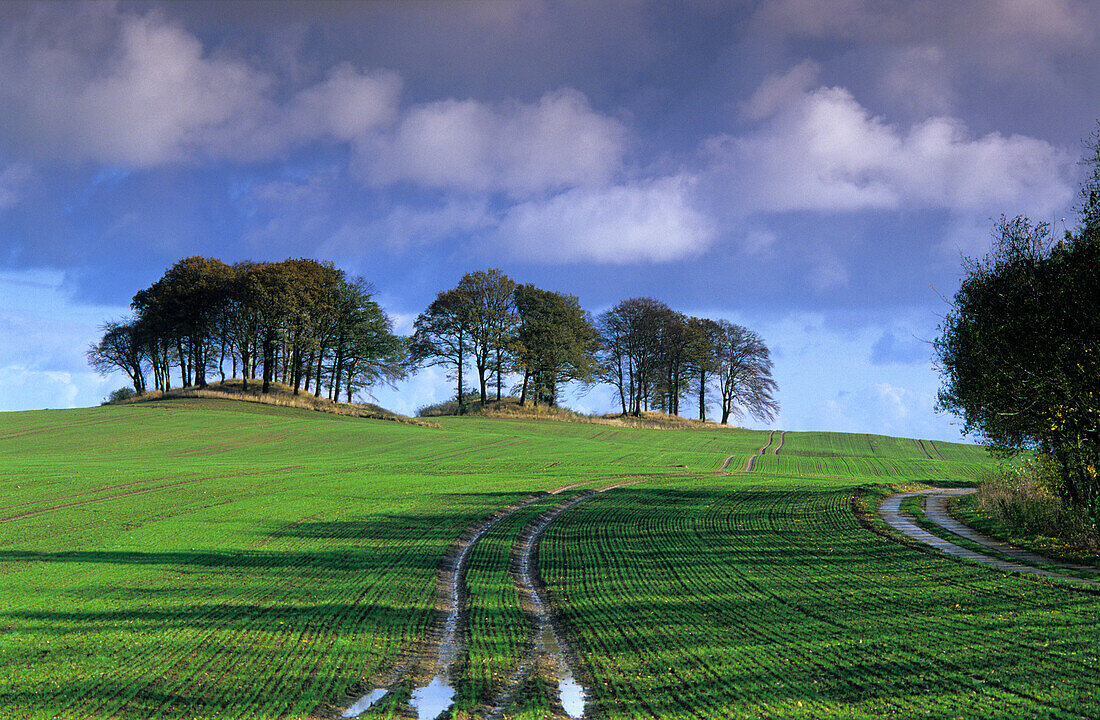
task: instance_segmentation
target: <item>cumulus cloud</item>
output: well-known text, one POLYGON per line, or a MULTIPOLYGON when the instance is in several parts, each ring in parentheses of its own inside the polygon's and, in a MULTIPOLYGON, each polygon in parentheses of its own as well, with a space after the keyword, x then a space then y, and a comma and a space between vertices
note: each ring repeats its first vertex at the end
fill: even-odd
POLYGON ((710 219, 695 209, 692 198, 693 178, 678 175, 625 185, 596 189, 574 189, 543 200, 532 200, 515 205, 505 213, 495 233, 499 243, 508 247, 513 255, 524 259, 554 262, 595 262, 613 264, 645 262, 666 262, 697 254, 708 247, 714 239, 716 231, 710 219))
POLYGON ((209 159, 254 160, 271 158, 298 143, 322 137, 346 140, 393 120, 401 81, 390 72, 366 73, 345 65, 336 66, 324 80, 291 96, 284 104, 275 100, 280 89, 275 78, 241 59, 208 51, 199 39, 156 13, 138 14, 118 10, 114 5, 82 7, 73 19, 48 7, 10 28, 0 39, 0 97, 5 105, 7 133, 23 147, 45 157, 146 167, 173 162, 209 159))
POLYGON ((748 115, 759 122, 745 134, 714 136, 704 143, 704 153, 712 170, 708 182, 729 192, 724 198, 744 212, 896 210, 939 208, 956 211, 1026 210, 1040 215, 1065 205, 1072 197, 1072 158, 1045 141, 1021 135, 988 134, 975 138, 962 121, 949 117, 933 117, 905 128, 890 123, 866 109, 843 87, 808 87, 814 76, 814 67, 803 63, 787 73, 769 78, 747 102, 748 115))
POLYGON ((361 164, 365 177, 375 186, 404 181, 426 186, 475 192, 500 191, 517 196, 584 185, 605 185, 620 171, 626 149, 627 129, 620 121, 594 110, 582 93, 566 88, 544 94, 537 103, 494 106, 472 100, 445 100, 411 107, 391 131, 370 139, 362 148, 361 164))

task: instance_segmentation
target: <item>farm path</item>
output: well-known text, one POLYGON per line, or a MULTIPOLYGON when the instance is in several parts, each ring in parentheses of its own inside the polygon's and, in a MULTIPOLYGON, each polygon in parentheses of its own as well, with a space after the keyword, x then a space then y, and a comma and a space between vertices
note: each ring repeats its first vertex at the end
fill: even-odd
POLYGON ((891 495, 884 499, 879 509, 879 514, 887 524, 911 538, 928 545, 946 554, 993 567, 1004 571, 1059 579, 1075 584, 1100 587, 1100 581, 1073 577, 1034 566, 1038 564, 1058 566, 1070 569, 1095 569, 1069 564, 1015 547, 981 534, 951 518, 946 509, 946 502, 951 497, 973 493, 971 488, 948 489, 932 489, 891 495), (912 516, 900 510, 904 499, 922 495, 929 495, 926 516, 929 520, 949 531, 1015 560, 1006 560, 960 546, 936 535, 918 526, 912 516))
MULTIPOLYGON (((405 677, 419 674, 414 671, 420 663, 432 672, 430 684, 413 689, 410 705, 420 720, 433 720, 454 705, 453 669, 464 651, 465 621, 464 612, 469 592, 464 582, 470 553, 479 540, 500 521, 547 495, 555 495, 572 489, 583 483, 573 483, 543 493, 539 493, 500 509, 466 528, 449 548, 440 569, 437 585, 439 619, 421 648, 401 661, 381 685, 357 700, 338 715, 342 718, 358 717, 386 696, 405 677)), ((584 691, 575 679, 567 659, 569 653, 563 636, 552 618, 548 598, 533 566, 532 555, 543 532, 562 513, 595 494, 637 481, 627 481, 584 492, 539 515, 524 531, 513 552, 518 584, 537 620, 534 643, 535 657, 520 666, 512 683, 513 689, 494 703, 496 714, 502 714, 515 689, 531 671, 534 663, 543 658, 551 660, 558 674, 561 701, 570 718, 583 715, 584 691)))
MULTIPOLYGON (((763 456, 767 452, 773 441, 775 430, 770 430, 768 436, 767 443, 753 454, 748 457, 742 472, 751 472, 754 468, 755 459, 759 456, 763 456)), ((727 465, 729 460, 728 458, 726 463, 727 465)))
POLYGON ((616 485, 595 490, 587 490, 549 509, 530 521, 520 533, 513 547, 512 562, 515 583, 525 609, 533 621, 531 651, 531 657, 519 667, 506 688, 494 701, 486 717, 492 719, 502 717, 517 694, 540 662, 550 665, 546 669, 557 678, 560 703, 566 714, 574 719, 583 716, 585 697, 584 689, 575 678, 569 659, 571 652, 552 609, 552 605, 545 586, 538 573, 534 555, 544 532, 558 516, 599 492, 605 491, 616 485))
MULTIPOLYGON (((489 530, 506 517, 544 497, 546 493, 539 493, 502 508, 466 528, 452 544, 444 555, 437 581, 437 621, 419 651, 415 651, 399 662, 386 681, 370 693, 361 697, 339 715, 343 718, 358 717, 387 695, 403 677, 412 673, 418 664, 424 664, 432 673, 431 683, 414 689, 410 703, 417 712, 418 718, 430 720, 441 714, 452 705, 455 691, 451 683, 453 666, 462 654, 466 619, 463 615, 467 594, 464 579, 470 552, 478 542, 489 530)), ((572 486, 554 489, 548 494, 555 494, 572 486)))

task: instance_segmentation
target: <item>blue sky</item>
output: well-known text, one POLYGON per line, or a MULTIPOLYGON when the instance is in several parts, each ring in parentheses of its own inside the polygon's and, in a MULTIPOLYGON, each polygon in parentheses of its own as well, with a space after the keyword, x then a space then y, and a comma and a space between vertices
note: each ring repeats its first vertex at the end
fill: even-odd
MULTIPOLYGON (((130 298, 183 255, 212 255, 229 262, 306 256, 326 259, 375 283, 379 300, 404 332, 433 297, 469 270, 499 267, 517 280, 576 295, 595 314, 630 296, 651 295, 688 314, 728 318, 759 331, 773 351, 782 412, 776 425, 791 430, 838 430, 959 439, 956 421, 933 412, 938 381, 930 345, 960 276, 960 255, 984 253, 993 220, 1002 213, 1073 225, 1083 140, 1095 129, 1100 88, 1100 4, 1071 0, 762 0, 758 2, 198 3, 4 4, 0 13, 0 410, 92 405, 124 381, 90 373, 82 354, 103 321, 125 316, 130 298)), ((427 370, 396 389, 375 392, 380 403, 404 413, 449 395, 450 382, 427 370)), ((597 388, 567 401, 582 410, 613 410, 610 392, 597 388)))

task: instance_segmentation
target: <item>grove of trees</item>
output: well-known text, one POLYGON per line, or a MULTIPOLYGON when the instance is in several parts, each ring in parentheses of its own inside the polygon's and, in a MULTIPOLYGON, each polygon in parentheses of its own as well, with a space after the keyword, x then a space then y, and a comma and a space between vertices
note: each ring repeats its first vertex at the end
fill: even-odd
POLYGON ((636 415, 653 408, 679 415, 681 399, 690 395, 698 399, 699 419, 705 419, 707 407, 717 398, 722 424, 746 411, 764 421, 772 420, 778 411, 769 350, 756 333, 734 323, 684 316, 656 299, 643 297, 624 300, 595 319, 583 310, 576 297, 518 284, 497 270, 466 273, 454 289, 442 291, 416 320, 410 347, 412 364, 444 366, 456 381, 456 399, 461 413, 466 409, 465 369, 472 365, 477 373, 481 401, 488 399, 488 386, 495 382, 497 400, 506 374, 519 378, 513 389, 522 401, 555 406, 562 387, 573 380, 586 385, 602 381, 616 388, 623 414, 636 415))
POLYGON ((1100 249, 1100 134, 1093 136, 1087 164, 1092 171, 1081 192, 1079 227, 1056 239, 1046 223, 1034 224, 1024 217, 1002 218, 995 228, 992 251, 980 260, 966 259, 966 273, 935 344, 943 380, 939 406, 962 417, 965 431, 980 434, 999 455, 1036 452, 1051 487, 1072 505, 1100 523, 1100 249))
POLYGON ((391 320, 371 297, 373 289, 362 279, 350 279, 332 264, 300 258, 279 262, 226 264, 217 259, 193 256, 179 261, 151 286, 136 293, 131 306, 135 313, 133 319, 106 323, 104 337, 87 350, 90 365, 104 373, 117 369, 128 374, 138 395, 147 391, 146 374, 151 374, 154 389, 170 390, 175 369, 181 387, 206 386, 209 372, 217 372, 224 381, 227 360, 233 377, 242 377, 247 391, 249 381, 262 381, 261 393, 269 393, 272 381, 292 385, 294 394, 305 392, 338 400, 342 392, 350 402, 356 391, 382 381, 393 381, 405 376, 407 342, 393 333, 391 320))
POLYGON ((136 393, 170 389, 174 376, 183 387, 204 386, 213 372, 225 381, 226 370, 268 394, 272 382, 281 382, 300 392, 350 401, 358 391, 427 366, 441 366, 454 380, 459 413, 465 412, 473 389, 482 403, 512 392, 524 404, 555 406, 565 385, 608 383, 616 389, 623 414, 639 415, 650 408, 679 415, 683 397, 698 404, 698 418, 705 419, 708 406, 719 406, 722 424, 746 411, 765 421, 777 413, 769 350, 756 333, 734 323, 687 316, 650 297, 630 298, 593 319, 576 297, 517 283, 497 269, 466 273, 452 289, 442 291, 416 319, 411 338, 395 336, 390 319, 372 298, 372 287, 361 279, 351 279, 330 263, 306 259, 228 265, 214 258, 184 257, 132 299, 133 318, 105 324, 103 338, 86 352, 91 365, 104 374, 120 370, 130 378, 136 393))

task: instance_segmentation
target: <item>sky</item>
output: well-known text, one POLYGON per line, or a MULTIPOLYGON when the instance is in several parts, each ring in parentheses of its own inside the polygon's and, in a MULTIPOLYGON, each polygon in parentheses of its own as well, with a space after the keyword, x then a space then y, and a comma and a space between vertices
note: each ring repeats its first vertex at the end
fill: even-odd
MULTIPOLYGON (((781 413, 770 426, 790 430, 832 430, 960 440, 959 420, 934 410, 940 381, 931 346, 962 275, 962 257, 984 255, 996 217, 1019 215, 1073 229, 1084 142, 1097 127, 1100 70, 1100 4, 1090 0, 768 0, 738 2, 582 2, 156 3, 13 3, 0 6, 0 410, 94 406, 126 379, 95 375, 83 357, 105 321, 126 318, 131 297, 185 255, 215 256, 227 262, 309 257, 327 260, 374 283, 377 299, 404 334, 431 300, 469 271, 498 267, 518 281, 575 296, 594 315, 629 297, 650 295, 687 314, 733 320, 758 332, 772 351, 781 413)), ((431 368, 373 396, 382 405, 407 414, 454 392, 445 374, 431 368)), ((610 388, 570 389, 565 404, 588 413, 616 409, 610 388)))

